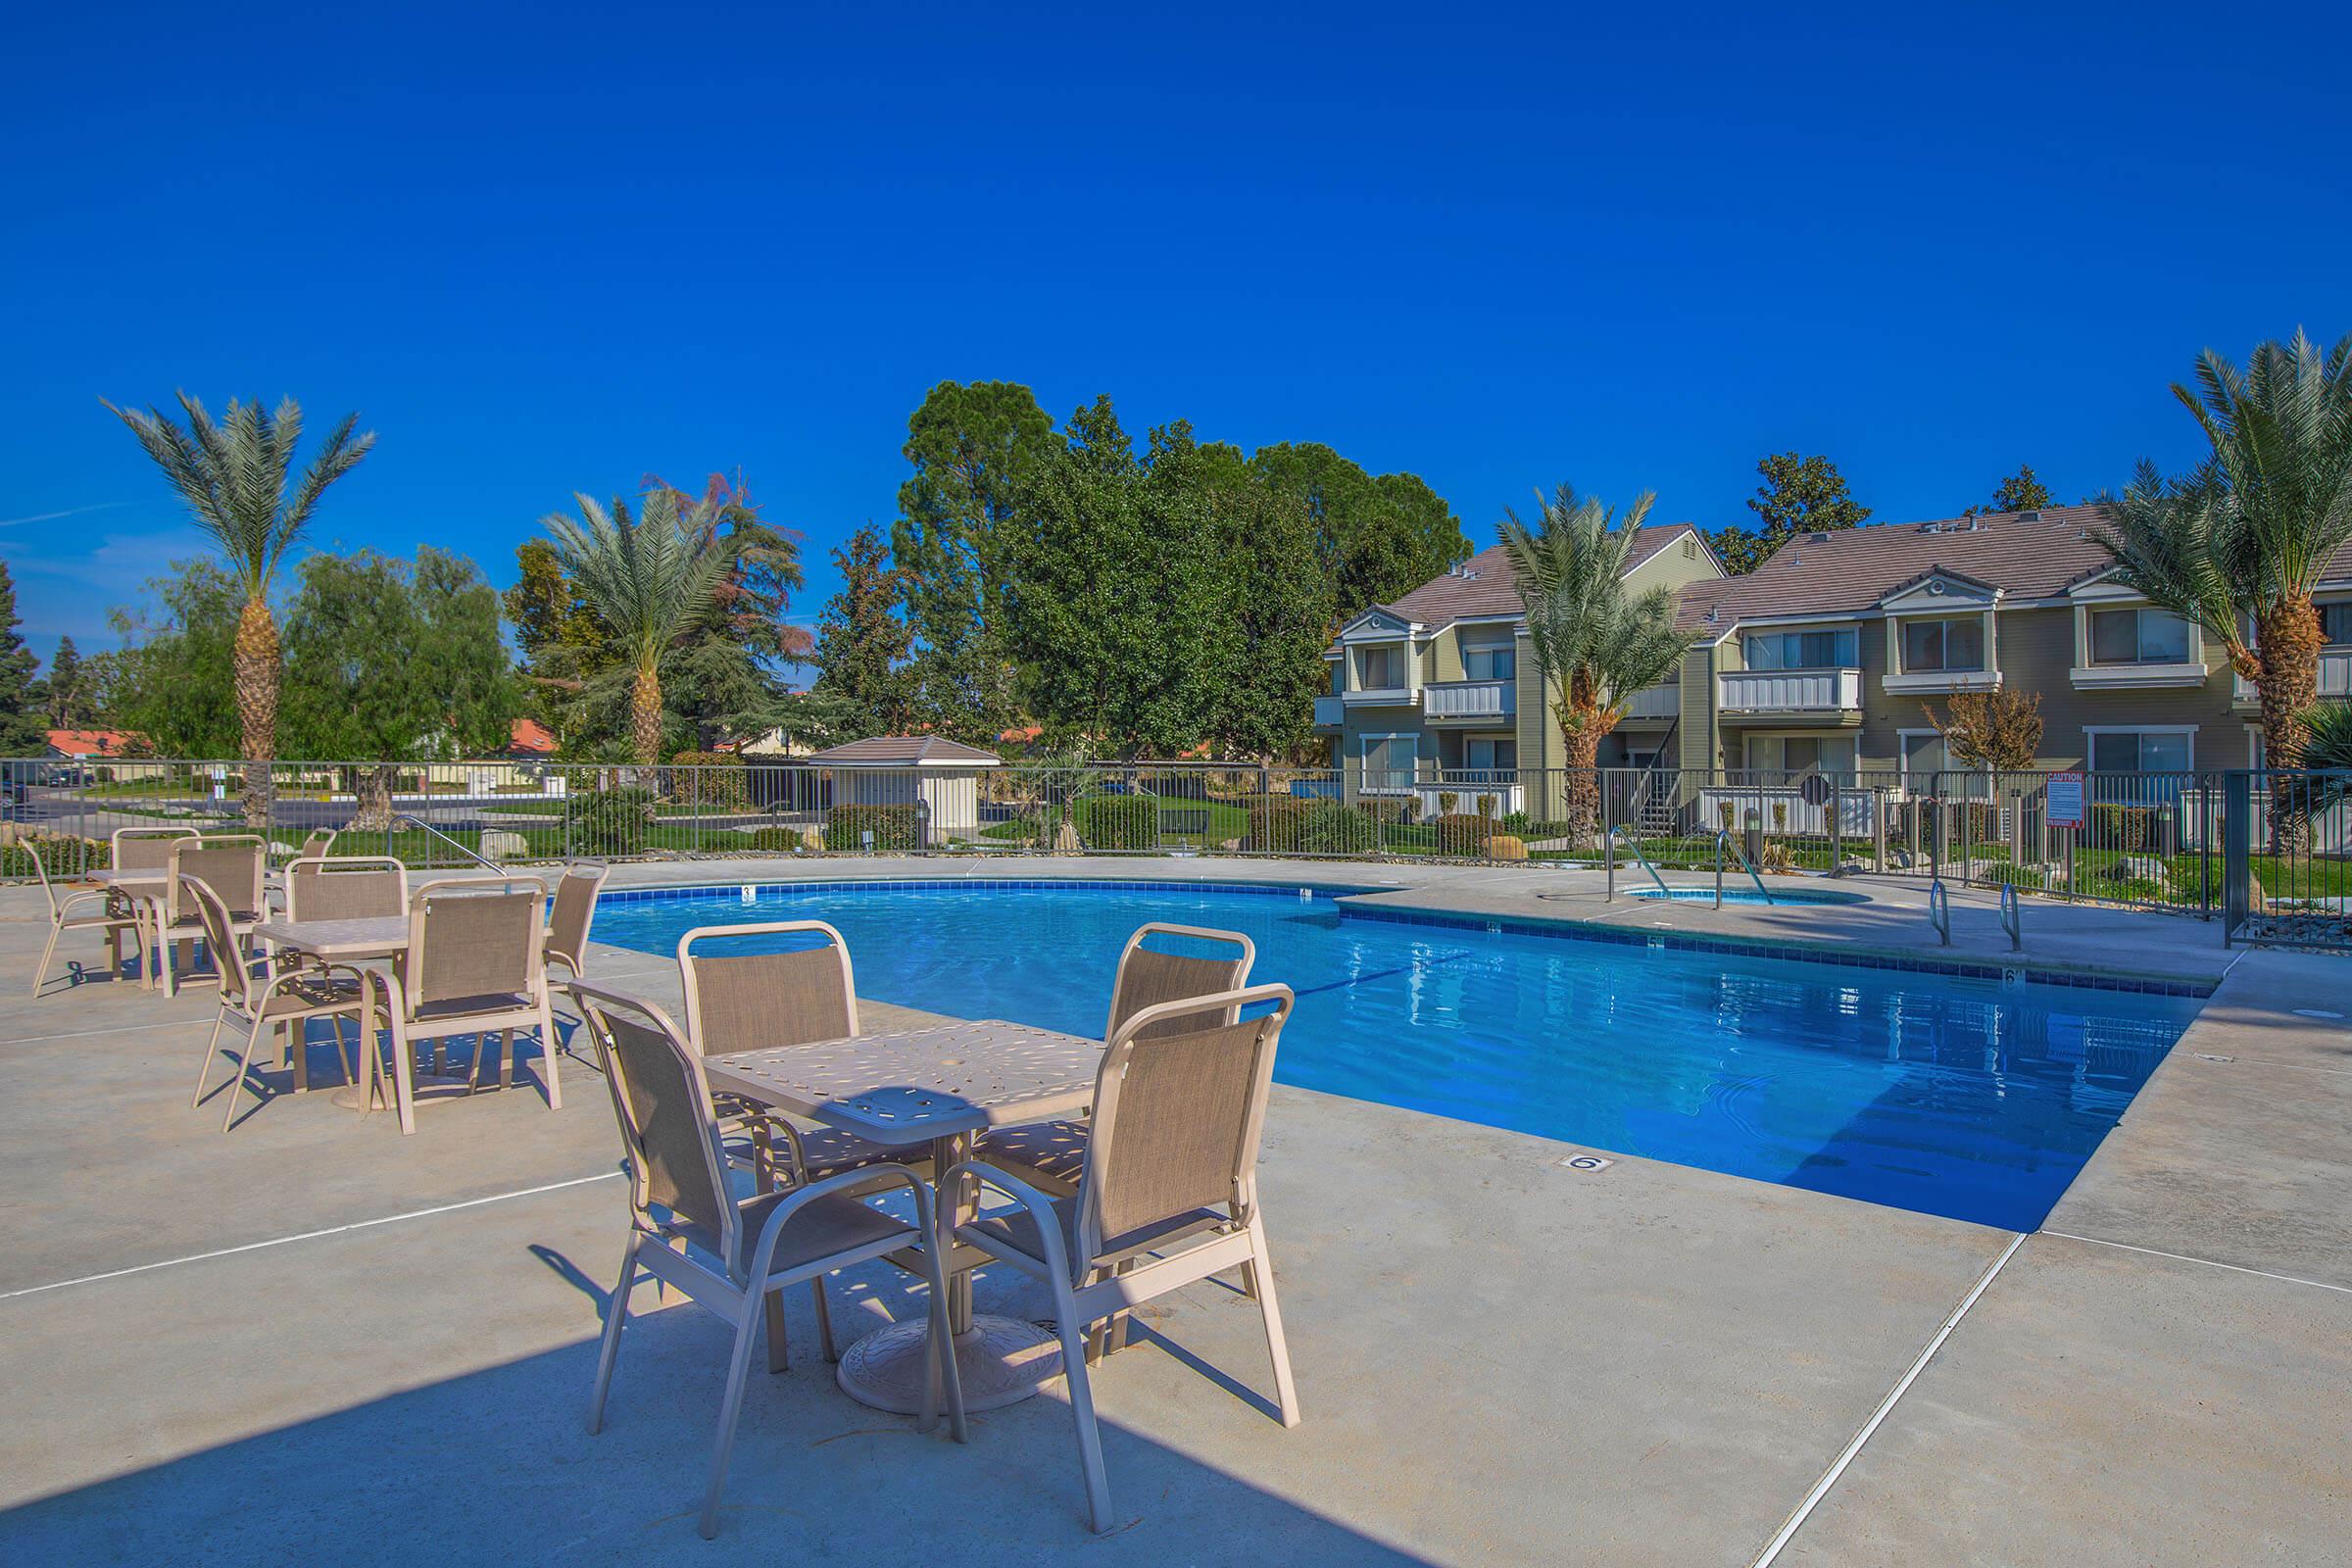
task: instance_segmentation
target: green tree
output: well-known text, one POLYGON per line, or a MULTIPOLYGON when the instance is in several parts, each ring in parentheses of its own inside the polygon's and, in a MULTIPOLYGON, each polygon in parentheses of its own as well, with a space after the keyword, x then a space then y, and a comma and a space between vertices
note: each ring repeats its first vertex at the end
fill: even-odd
MULTIPOLYGON (((2352 540, 2352 336, 2325 353, 2299 330, 2290 343, 2261 343, 2243 370, 2210 349, 2198 360, 2195 390, 2176 382, 2172 391, 2198 422, 2212 453, 2189 473, 2170 479, 2144 460, 2099 534, 2124 584, 2197 624, 2258 692, 2267 760, 2273 767, 2298 767, 2305 756, 2324 636, 2312 596, 2334 555, 2352 540)), ((2303 828, 2294 812, 2274 814, 2274 836, 2290 845, 2303 828)))
POLYGON ((914 723, 913 677, 906 663, 910 643, 909 627, 902 617, 904 573, 892 564, 890 547, 870 521, 857 529, 847 544, 831 553, 843 583, 820 613, 814 660, 819 672, 809 695, 805 723, 834 742, 907 733, 914 723))
POLYGON ((47 680, 46 717, 51 727, 77 728, 91 724, 96 719, 96 690, 90 670, 81 658, 71 636, 62 636, 51 661, 47 680))
POLYGON ((1030 389, 1015 382, 945 382, 932 388, 911 417, 903 454, 914 470, 901 485, 893 544, 914 641, 912 680, 923 721, 942 733, 973 743, 987 743, 1017 716, 1005 622, 1007 535, 1015 528, 1025 489, 1040 463, 1059 441, 1030 389))
POLYGON ((1563 484, 1531 527, 1507 511, 1498 534, 1525 608, 1529 639, 1563 741, 1570 837, 1588 843, 1596 831, 1599 794, 1595 762, 1599 741, 1618 724, 1630 697, 1675 672, 1691 640, 1676 629, 1675 592, 1664 585, 1634 594, 1625 582, 1639 528, 1656 500, 1653 491, 1640 494, 1621 521, 1595 498, 1582 497, 1563 484))
POLYGON ((1200 447, 1199 482, 1206 493, 1217 544, 1215 588, 1221 605, 1208 631, 1214 673, 1205 734, 1223 753, 1275 761, 1289 756, 1311 736, 1313 700, 1328 689, 1329 673, 1323 659, 1332 617, 1331 589, 1318 568, 1314 522, 1300 499, 1254 481, 1237 449, 1221 445, 1200 447))
POLYGON ((283 641, 287 662, 283 725, 288 756, 355 763, 352 782, 359 805, 352 827, 376 832, 390 826, 393 787, 401 766, 491 754, 506 746, 517 698, 500 636, 499 599, 470 562, 425 547, 413 564, 367 551, 351 557, 315 555, 302 564, 302 585, 288 611, 283 641))
POLYGON ((1837 530, 1860 525, 1873 514, 1851 498, 1846 480, 1828 458, 1788 452, 1760 459, 1756 468, 1765 481, 1745 504, 1759 518, 1760 527, 1732 524, 1719 531, 1712 542, 1728 573, 1738 575, 1754 571, 1792 536, 1802 532, 1837 530))
POLYGON ((678 491, 659 485, 642 497, 642 517, 633 517, 624 500, 616 498, 609 510, 583 493, 575 493, 580 518, 555 514, 542 519, 575 592, 611 631, 615 672, 626 681, 632 753, 639 764, 654 765, 660 760, 663 736, 662 670, 679 640, 694 626, 732 564, 730 551, 705 502, 682 510, 678 491))
POLYGON ((1313 526, 1315 557, 1329 584, 1334 624, 1351 617, 1372 605, 1390 602, 1467 559, 1473 551, 1447 504, 1414 474, 1395 473, 1376 477, 1330 447, 1316 443, 1276 443, 1259 449, 1248 462, 1251 475, 1270 489, 1304 506, 1313 526))
POLYGON ((2002 480, 1985 510, 1994 513, 2012 513, 2041 509, 2052 505, 2052 497, 2030 466, 2022 466, 2017 473, 2002 480))
POLYGON ((163 611, 160 621, 116 609, 109 621, 123 645, 115 658, 105 700, 112 720, 139 737, 151 754, 174 759, 224 760, 235 756, 242 734, 234 682, 236 640, 245 602, 239 582, 213 561, 172 562, 168 575, 147 584, 163 611))
MULTIPOLYGON (((792 594, 805 586, 797 532, 767 522, 741 477, 711 474, 699 501, 680 490, 674 493, 684 514, 703 519, 700 547, 724 549, 729 560, 708 600, 676 642, 665 673, 664 706, 690 733, 679 737, 700 752, 724 735, 765 729, 775 718, 783 665, 807 662, 811 644, 807 632, 785 620, 792 594)), ((662 487, 660 478, 649 478, 648 485, 662 487)))
POLYGON ((13 579, 5 563, 0 561, 0 758, 37 758, 47 754, 45 695, 34 678, 38 661, 21 637, 13 579))
MULTIPOLYGON (((251 764, 272 760, 282 669, 278 637, 269 601, 278 568, 312 518, 326 488, 364 459, 375 440, 373 433, 355 434, 357 415, 346 416, 297 478, 294 466, 304 418, 299 405, 288 397, 273 412, 232 399, 217 424, 198 400, 181 391, 176 396, 188 423, 184 430, 157 410, 129 411, 105 403, 127 426, 220 551, 244 596, 234 649, 234 684, 243 759, 251 764)), ((244 805, 248 825, 259 832, 270 823, 271 793, 268 766, 250 764, 244 771, 244 805)))
POLYGON ((581 699, 587 670, 612 662, 607 651, 612 635, 573 589, 552 540, 531 537, 516 547, 517 580, 501 598, 520 657, 521 711, 547 726, 566 746, 585 722, 581 699))

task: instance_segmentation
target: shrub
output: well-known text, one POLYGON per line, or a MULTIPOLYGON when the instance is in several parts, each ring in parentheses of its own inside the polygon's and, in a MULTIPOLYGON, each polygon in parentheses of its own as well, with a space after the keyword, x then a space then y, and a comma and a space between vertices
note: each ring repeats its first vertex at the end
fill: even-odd
POLYGON ((1262 795, 1250 798, 1245 848, 1250 851, 1284 853, 1297 852, 1305 820, 1310 810, 1310 802, 1290 796, 1262 795))
POLYGON ((1437 797, 1440 815, 1455 815, 1459 797, 1454 791, 1440 791, 1437 797))
POLYGON ((1375 852, 1380 846, 1380 825, 1370 813, 1329 800, 1313 805, 1305 813, 1298 829, 1296 849, 1310 854, 1366 854, 1375 852))
POLYGON ((1412 798, 1378 797, 1359 800, 1355 808, 1380 824, 1394 824, 1404 822, 1410 819, 1415 804, 1412 798))
POLYGON ((629 856, 643 852, 653 815, 656 795, 651 789, 633 786, 595 790, 565 798, 565 841, 572 853, 601 856, 629 856))
POLYGON ((103 868, 110 863, 111 846, 108 840, 85 840, 71 836, 20 838, 0 852, 0 876, 28 877, 34 875, 34 856, 52 878, 73 876, 84 871, 103 868))
POLYGON ((695 803, 734 810, 748 809, 750 803, 748 781, 741 754, 682 751, 670 759, 675 768, 689 770, 671 773, 667 797, 674 803, 695 803))
POLYGON ((1088 849, 1102 851, 1143 851, 1157 848, 1159 800, 1149 795, 1097 795, 1082 798, 1075 803, 1073 815, 1082 841, 1088 849))
POLYGON ((925 848, 927 810, 916 804, 894 805, 837 805, 829 812, 823 838, 826 849, 833 851, 860 851, 865 848, 864 834, 871 832, 873 851, 915 851, 925 848))
POLYGON ((1493 818, 1458 813, 1439 816, 1430 823, 1436 835, 1436 853, 1448 856, 1485 856, 1489 842, 1496 830, 1493 818))
POLYGON ((754 850, 767 852, 792 852, 800 850, 804 843, 801 831, 794 829, 770 826, 758 828, 746 836, 747 845, 754 850))

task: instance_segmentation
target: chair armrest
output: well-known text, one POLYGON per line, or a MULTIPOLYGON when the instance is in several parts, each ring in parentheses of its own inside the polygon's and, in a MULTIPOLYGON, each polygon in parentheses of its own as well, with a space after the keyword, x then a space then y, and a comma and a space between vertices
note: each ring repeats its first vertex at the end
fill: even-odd
POLYGON ((766 1277, 780 1236, 793 1215, 815 1199, 838 1193, 860 1196, 903 1183, 914 1195, 917 1213, 916 1229, 924 1247, 931 1246, 934 1233, 930 1190, 906 1167, 876 1166, 842 1172, 822 1180, 794 1187, 770 1212, 761 1227, 747 1278, 755 1288, 766 1277))
POLYGON ((1077 1283, 1062 1242, 1060 1221, 1054 1199, 985 1158, 972 1158, 957 1163, 940 1178, 941 1190, 968 1176, 1015 1200, 1029 1212, 1038 1229, 1048 1267, 1058 1278, 1077 1283))

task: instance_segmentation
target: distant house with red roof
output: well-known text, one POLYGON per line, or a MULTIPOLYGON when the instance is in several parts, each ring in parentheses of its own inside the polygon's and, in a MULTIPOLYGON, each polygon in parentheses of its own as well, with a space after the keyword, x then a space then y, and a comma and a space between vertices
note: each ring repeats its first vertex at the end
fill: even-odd
POLYGON ((126 757, 145 751, 141 738, 130 732, 116 730, 49 729, 46 736, 51 756, 74 760, 126 757))

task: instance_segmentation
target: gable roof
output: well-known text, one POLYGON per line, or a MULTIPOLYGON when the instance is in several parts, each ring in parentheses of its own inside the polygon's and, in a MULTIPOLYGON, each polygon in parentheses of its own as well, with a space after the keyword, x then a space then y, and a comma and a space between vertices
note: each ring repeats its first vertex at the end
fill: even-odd
POLYGON ((934 766, 954 764, 1000 766, 1003 760, 996 754, 938 736, 885 736, 862 739, 816 752, 803 760, 808 762, 838 766, 934 766))
MULTIPOLYGON (((1503 548, 1497 544, 1481 551, 1452 572, 1434 578, 1383 608, 1406 620, 1435 628, 1460 618, 1520 615, 1524 611, 1503 548)), ((1641 528, 1637 533, 1627 571, 1642 565, 1686 533, 1703 538, 1693 525, 1686 522, 1641 528)))

